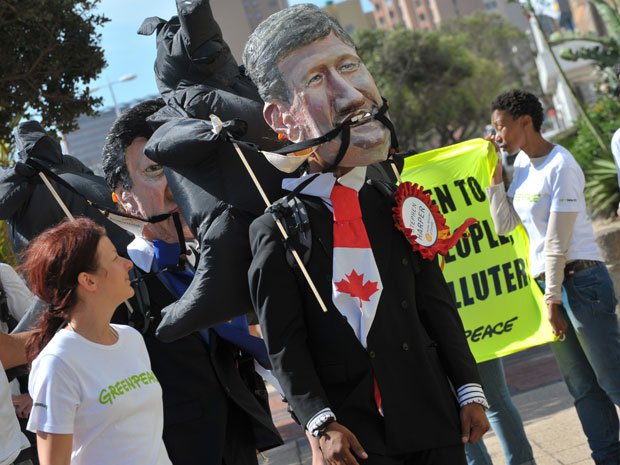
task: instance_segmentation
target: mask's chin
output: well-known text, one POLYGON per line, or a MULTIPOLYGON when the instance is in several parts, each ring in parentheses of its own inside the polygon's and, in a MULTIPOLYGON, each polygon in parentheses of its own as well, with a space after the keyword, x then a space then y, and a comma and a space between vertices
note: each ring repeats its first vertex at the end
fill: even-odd
POLYGON ((347 152, 339 166, 346 167, 366 166, 386 160, 388 156, 390 147, 390 136, 389 131, 379 122, 375 122, 351 129, 351 140, 347 152), (375 124, 381 125, 381 128, 371 128, 375 124))

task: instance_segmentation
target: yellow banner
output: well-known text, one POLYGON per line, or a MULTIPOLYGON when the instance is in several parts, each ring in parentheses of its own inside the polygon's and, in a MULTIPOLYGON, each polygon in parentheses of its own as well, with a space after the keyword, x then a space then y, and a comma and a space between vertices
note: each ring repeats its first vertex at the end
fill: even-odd
POLYGON ((479 221, 469 228, 469 236, 461 238, 445 257, 444 275, 454 295, 465 329, 469 345, 478 363, 552 341, 553 336, 545 315, 545 304, 540 290, 529 274, 527 234, 521 225, 505 237, 495 233, 485 189, 489 184, 498 158, 492 144, 482 139, 476 139, 455 145, 412 156, 405 160, 401 179, 424 186, 446 218, 448 225, 453 231, 471 216, 479 221))

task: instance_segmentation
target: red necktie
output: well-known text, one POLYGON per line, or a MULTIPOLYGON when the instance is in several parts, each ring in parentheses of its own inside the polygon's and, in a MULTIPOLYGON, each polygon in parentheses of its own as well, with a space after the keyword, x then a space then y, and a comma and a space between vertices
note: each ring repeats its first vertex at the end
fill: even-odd
MULTIPOLYGON (((356 190, 337 184, 333 188, 330 196, 332 201, 334 222, 333 229, 333 254, 332 299, 336 307, 345 317, 363 346, 367 348, 367 336, 375 316, 382 289, 382 283, 362 218, 358 195, 356 190)), ((374 381, 374 396, 377 407, 382 415, 381 397, 376 379, 373 375, 374 381)))

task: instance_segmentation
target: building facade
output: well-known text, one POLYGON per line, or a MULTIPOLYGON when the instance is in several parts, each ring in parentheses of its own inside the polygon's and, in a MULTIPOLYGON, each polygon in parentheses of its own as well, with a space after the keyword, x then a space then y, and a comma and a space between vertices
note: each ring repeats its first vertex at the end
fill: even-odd
POLYGON ((397 26, 402 25, 409 29, 420 30, 435 30, 439 28, 441 22, 457 16, 467 15, 484 9, 483 0, 372 0, 373 10, 377 27, 381 29, 391 29, 397 26))
POLYGON ((222 30, 224 39, 228 44, 237 62, 241 63, 242 52, 248 37, 258 24, 272 14, 284 8, 288 7, 288 0, 212 0, 211 5, 215 19, 217 20, 222 30))
POLYGON ((336 3, 331 0, 328 0, 323 10, 336 19, 345 30, 350 34, 357 29, 364 29, 375 28, 374 15, 365 13, 362 8, 360 0, 346 0, 336 3))

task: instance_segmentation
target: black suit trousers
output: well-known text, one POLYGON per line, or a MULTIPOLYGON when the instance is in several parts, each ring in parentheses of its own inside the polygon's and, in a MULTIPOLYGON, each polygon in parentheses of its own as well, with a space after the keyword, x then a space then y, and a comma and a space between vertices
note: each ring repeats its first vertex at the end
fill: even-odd
POLYGON ((453 465, 466 465, 466 459, 463 445, 458 445, 420 451, 410 454, 395 456, 386 456, 374 454, 369 454, 368 459, 360 462, 360 465, 453 465))

